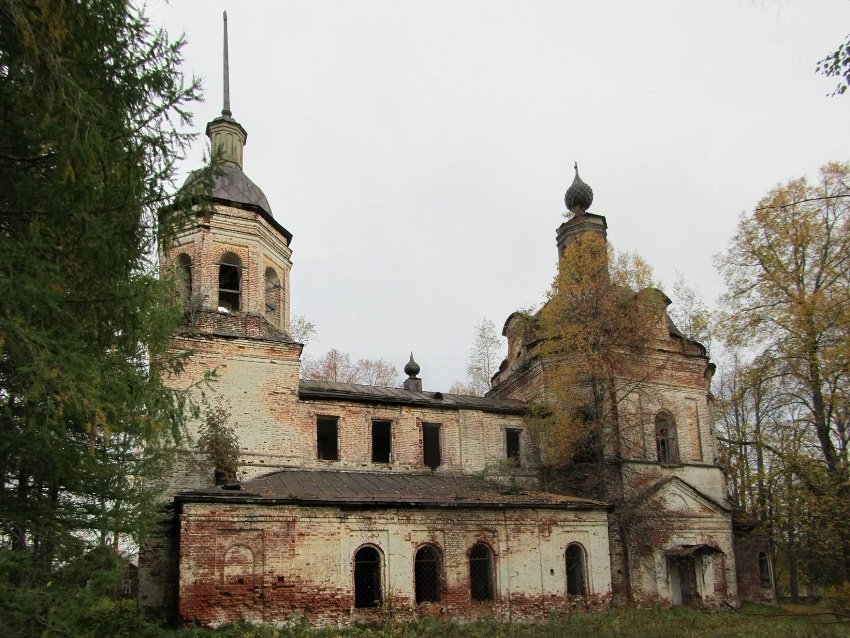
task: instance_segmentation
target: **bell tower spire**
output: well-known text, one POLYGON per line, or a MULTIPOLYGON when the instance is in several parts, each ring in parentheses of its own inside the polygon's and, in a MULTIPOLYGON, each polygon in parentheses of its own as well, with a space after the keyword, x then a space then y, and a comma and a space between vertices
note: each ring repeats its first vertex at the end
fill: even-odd
POLYGON ((227 17, 227 13, 225 10, 223 13, 223 108, 221 114, 227 117, 233 116, 230 107, 229 63, 228 40, 227 17))
POLYGON ((220 117, 216 118, 207 124, 206 133, 210 139, 214 157, 225 163, 235 164, 238 168, 243 169, 243 149, 247 139, 247 132, 232 116, 230 105, 229 56, 227 15, 226 10, 223 14, 223 106, 220 117))

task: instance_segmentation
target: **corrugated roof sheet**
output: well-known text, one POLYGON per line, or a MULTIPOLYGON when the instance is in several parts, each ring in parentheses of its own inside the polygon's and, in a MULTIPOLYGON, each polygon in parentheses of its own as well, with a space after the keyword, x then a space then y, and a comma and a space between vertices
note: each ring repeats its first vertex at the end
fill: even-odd
POLYGON ((522 414, 527 406, 523 401, 433 392, 406 390, 406 389, 336 382, 311 380, 300 380, 299 395, 302 399, 346 400, 357 402, 367 402, 418 405, 436 408, 451 409, 474 409, 489 412, 516 414, 522 414))
POLYGON ((449 476, 431 473, 427 474, 288 469, 274 472, 242 483, 179 493, 175 499, 181 502, 200 502, 204 501, 271 504, 299 504, 313 506, 342 505, 361 505, 391 507, 482 507, 519 508, 536 507, 566 509, 597 509, 606 507, 605 503, 583 498, 523 489, 510 489, 487 480, 468 476, 449 476))

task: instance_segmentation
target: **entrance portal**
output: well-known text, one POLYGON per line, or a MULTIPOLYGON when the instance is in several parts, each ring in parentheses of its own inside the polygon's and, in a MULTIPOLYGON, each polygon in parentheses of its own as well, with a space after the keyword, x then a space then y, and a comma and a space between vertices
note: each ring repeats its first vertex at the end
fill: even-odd
POLYGON ((704 544, 682 545, 665 550, 671 599, 672 605, 701 606, 702 598, 698 585, 697 574, 705 587, 705 570, 710 567, 703 559, 710 561, 712 556, 722 556, 722 551, 713 545, 704 544))
POLYGON ((680 605, 693 606, 699 604, 700 598, 696 586, 696 571, 693 557, 668 557, 667 564, 671 594, 671 603, 676 606, 680 605))

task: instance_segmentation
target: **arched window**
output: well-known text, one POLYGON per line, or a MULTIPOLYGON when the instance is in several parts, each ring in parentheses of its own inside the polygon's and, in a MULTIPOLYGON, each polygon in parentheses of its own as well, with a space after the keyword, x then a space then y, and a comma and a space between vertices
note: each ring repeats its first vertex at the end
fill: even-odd
POLYGON ((674 464, 679 462, 679 455, 675 420, 669 412, 663 411, 657 414, 655 418, 655 433, 658 461, 665 464, 674 464))
POLYGON ((192 259, 185 253, 181 253, 178 257, 176 263, 176 274, 177 280, 176 282, 178 298, 181 304, 186 305, 191 298, 192 288, 192 259))
POLYGON ((758 563, 760 579, 760 583, 762 587, 769 588, 772 586, 770 574, 770 569, 768 557, 765 552, 760 552, 758 555, 758 563))
POLYGON ((477 601, 488 601, 494 599, 493 575, 493 554, 489 546, 483 543, 477 543, 472 547, 469 557, 470 582, 471 596, 472 600, 477 601))
POLYGON ((583 596, 586 592, 586 576, 585 553, 581 545, 574 543, 568 546, 566 550, 567 595, 578 596, 583 596))
POLYGON ((424 545, 416 552, 415 559, 415 600, 417 604, 424 602, 437 602, 441 599, 440 576, 441 572, 440 565, 440 554, 433 545, 424 545))
POLYGON ((229 311, 238 311, 241 307, 241 299, 240 301, 242 266, 241 260, 235 253, 228 252, 223 255, 219 264, 219 295, 218 306, 229 311))
POLYGON ((381 579, 381 557, 379 552, 375 547, 365 546, 357 550, 354 559, 354 603, 356 608, 371 608, 378 607, 382 602, 381 579))
POLYGON ((265 312, 267 319, 271 322, 276 324, 279 319, 279 311, 281 296, 281 289, 280 280, 278 275, 274 268, 268 267, 265 272, 265 312))

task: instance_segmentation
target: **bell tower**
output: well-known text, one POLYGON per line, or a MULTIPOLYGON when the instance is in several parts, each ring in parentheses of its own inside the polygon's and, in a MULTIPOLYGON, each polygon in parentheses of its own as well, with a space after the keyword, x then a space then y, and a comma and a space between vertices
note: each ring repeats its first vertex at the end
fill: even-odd
MULTIPOLYGON (((289 340, 290 306, 291 234, 275 218, 265 194, 243 171, 244 149, 248 133, 232 114, 230 100, 227 16, 225 11, 223 38, 223 107, 220 115, 207 124, 206 133, 210 140, 213 163, 211 185, 211 207, 197 211, 194 221, 163 254, 163 268, 176 268, 182 296, 186 303, 186 323, 199 332, 244 337, 289 340)), ((183 192, 198 192, 211 184, 204 184, 199 172, 192 172, 182 187, 183 192)))
MULTIPOLYGON (((229 78, 227 17, 224 13, 224 99, 221 114, 207 124, 206 131, 211 143, 212 169, 192 172, 182 187, 182 195, 194 198, 196 204, 191 221, 161 253, 161 269, 173 273, 185 305, 182 324, 172 340, 173 351, 190 353, 180 375, 168 378, 167 383, 178 388, 197 388, 195 398, 207 409, 219 396, 226 401, 235 423, 240 449, 238 479, 291 464, 292 432, 282 426, 277 410, 298 400, 301 345, 290 337, 290 280, 292 235, 274 216, 264 192, 243 172, 246 131, 231 113, 229 78), (208 384, 203 382, 209 372, 215 371, 215 380, 208 384)), ((170 490, 174 492, 210 484, 214 477, 188 463, 174 475, 170 490)), ((195 436, 201 420, 192 420, 188 426, 190 438, 195 436)), ((185 453, 193 455, 191 439, 185 453)))

